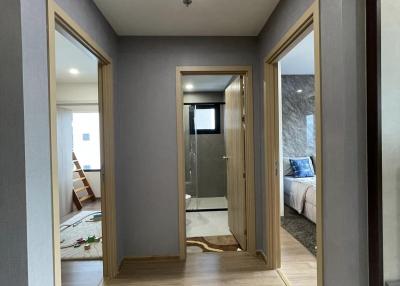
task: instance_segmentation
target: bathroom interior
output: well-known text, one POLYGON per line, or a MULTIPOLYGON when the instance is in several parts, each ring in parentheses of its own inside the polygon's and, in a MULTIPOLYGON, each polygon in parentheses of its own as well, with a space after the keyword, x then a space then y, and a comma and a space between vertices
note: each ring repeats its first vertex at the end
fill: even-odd
POLYGON ((238 76, 230 75, 185 75, 182 80, 183 100, 184 104, 183 111, 185 150, 185 179, 186 201, 186 222, 187 252, 206 252, 239 251, 240 247, 230 230, 228 224, 227 164, 225 129, 225 91, 238 76))

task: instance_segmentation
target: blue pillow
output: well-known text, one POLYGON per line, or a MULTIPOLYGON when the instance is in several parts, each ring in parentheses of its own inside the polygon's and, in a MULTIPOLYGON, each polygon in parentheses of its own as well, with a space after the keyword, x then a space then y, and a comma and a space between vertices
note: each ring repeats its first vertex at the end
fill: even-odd
POLYGON ((293 176, 296 178, 300 178, 311 177, 315 176, 314 170, 312 166, 310 164, 310 159, 308 158, 304 158, 300 159, 290 159, 290 163, 293 170, 293 176))

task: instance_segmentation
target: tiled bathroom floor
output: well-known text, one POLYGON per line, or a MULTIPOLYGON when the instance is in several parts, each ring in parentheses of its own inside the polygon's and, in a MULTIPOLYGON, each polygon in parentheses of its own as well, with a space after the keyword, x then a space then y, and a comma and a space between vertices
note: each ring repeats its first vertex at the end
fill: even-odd
POLYGON ((228 211, 213 211, 211 212, 186 212, 186 237, 212 236, 227 235, 231 235, 228 225, 228 211))
POLYGON ((208 197, 204 198, 193 198, 189 199, 188 206, 187 210, 206 209, 223 209, 228 207, 228 203, 226 197, 208 197))

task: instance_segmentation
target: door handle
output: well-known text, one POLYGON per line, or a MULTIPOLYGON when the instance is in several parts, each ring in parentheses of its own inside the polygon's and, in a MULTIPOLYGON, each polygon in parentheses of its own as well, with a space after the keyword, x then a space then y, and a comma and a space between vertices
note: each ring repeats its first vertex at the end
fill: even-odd
POLYGON ((222 157, 223 160, 227 160, 231 157, 229 157, 225 155, 223 156, 222 157))

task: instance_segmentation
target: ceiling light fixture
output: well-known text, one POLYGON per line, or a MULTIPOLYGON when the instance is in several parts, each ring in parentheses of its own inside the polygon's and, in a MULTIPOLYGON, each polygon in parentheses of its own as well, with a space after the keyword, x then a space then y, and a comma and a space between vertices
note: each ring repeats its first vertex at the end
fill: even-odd
POLYGON ((78 69, 74 68, 70 68, 72 69, 69 69, 69 73, 72 75, 78 75, 80 73, 78 69))
POLYGON ((193 90, 194 88, 193 84, 186 84, 185 89, 189 91, 193 90))
POLYGON ((304 92, 303 91, 302 89, 299 89, 295 92, 300 93, 304 92))
POLYGON ((183 0, 183 4, 187 7, 188 7, 192 4, 192 0, 183 0))

